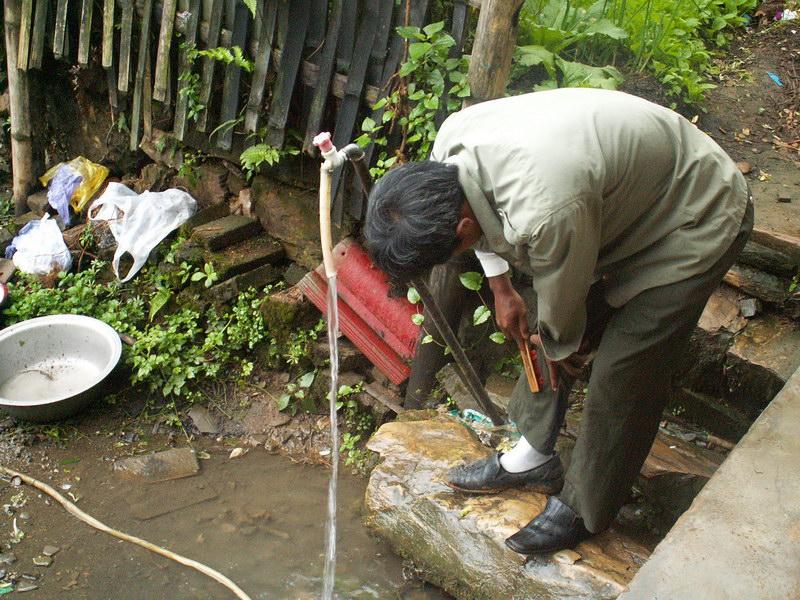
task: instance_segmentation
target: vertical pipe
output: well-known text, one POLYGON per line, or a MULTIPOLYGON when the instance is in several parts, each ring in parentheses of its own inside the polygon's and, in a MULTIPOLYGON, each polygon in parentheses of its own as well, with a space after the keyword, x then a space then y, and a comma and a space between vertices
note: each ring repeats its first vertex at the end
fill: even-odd
POLYGON ((4 27, 9 96, 9 105, 11 132, 11 148, 13 184, 13 195, 15 202, 15 214, 20 215, 27 211, 27 196, 33 184, 31 127, 28 84, 27 73, 18 69, 18 52, 21 0, 4 0, 4 27))

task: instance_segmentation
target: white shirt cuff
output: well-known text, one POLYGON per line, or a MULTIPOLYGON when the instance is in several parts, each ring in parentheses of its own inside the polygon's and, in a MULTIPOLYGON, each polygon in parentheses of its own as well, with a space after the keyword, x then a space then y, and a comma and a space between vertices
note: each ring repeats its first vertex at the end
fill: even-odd
POLYGON ((481 264, 486 277, 493 277, 504 274, 509 271, 509 266, 508 262, 498 255, 492 252, 485 252, 476 249, 474 251, 476 256, 481 264))

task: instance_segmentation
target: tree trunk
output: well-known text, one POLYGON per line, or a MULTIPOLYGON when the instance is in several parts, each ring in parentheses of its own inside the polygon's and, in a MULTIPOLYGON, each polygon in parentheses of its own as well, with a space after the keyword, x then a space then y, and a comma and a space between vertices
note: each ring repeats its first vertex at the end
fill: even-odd
POLYGON ((464 102, 467 106, 488 100, 499 98, 504 95, 516 43, 516 32, 519 14, 524 0, 483 0, 481 7, 469 68, 468 79, 472 96, 464 102))
POLYGON ((13 186, 13 194, 16 214, 20 215, 27 211, 26 201, 34 180, 32 172, 32 151, 28 80, 27 73, 18 69, 18 49, 20 14, 20 0, 5 0, 4 7, 5 43, 9 96, 9 105, 11 132, 11 147, 13 186))

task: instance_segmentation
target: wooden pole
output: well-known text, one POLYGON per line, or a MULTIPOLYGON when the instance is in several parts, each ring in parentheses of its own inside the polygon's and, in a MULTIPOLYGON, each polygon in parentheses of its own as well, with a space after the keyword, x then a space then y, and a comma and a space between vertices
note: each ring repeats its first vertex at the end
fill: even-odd
POLYGON ((524 0, 482 0, 468 74, 471 96, 465 102, 466 106, 504 96, 516 42, 516 32, 519 13, 524 0))
POLYGON ((20 0, 4 0, 4 22, 7 71, 9 95, 9 105, 11 132, 11 148, 13 187, 13 195, 15 202, 15 214, 20 215, 27 211, 27 198, 34 181, 32 170, 32 147, 28 81, 26 72, 18 69, 18 48, 21 4, 20 0))

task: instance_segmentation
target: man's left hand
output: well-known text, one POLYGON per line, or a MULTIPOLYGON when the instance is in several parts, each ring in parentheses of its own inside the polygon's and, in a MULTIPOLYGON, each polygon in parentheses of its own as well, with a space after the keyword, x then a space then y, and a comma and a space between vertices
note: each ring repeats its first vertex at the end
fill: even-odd
POLYGON ((574 378, 579 379, 586 377, 586 371, 592 357, 589 345, 585 339, 578 351, 559 361, 552 361, 546 357, 541 339, 538 334, 532 334, 530 338, 531 343, 535 345, 545 358, 548 369, 552 390, 557 391, 559 383, 559 369, 563 369, 565 373, 574 378))

